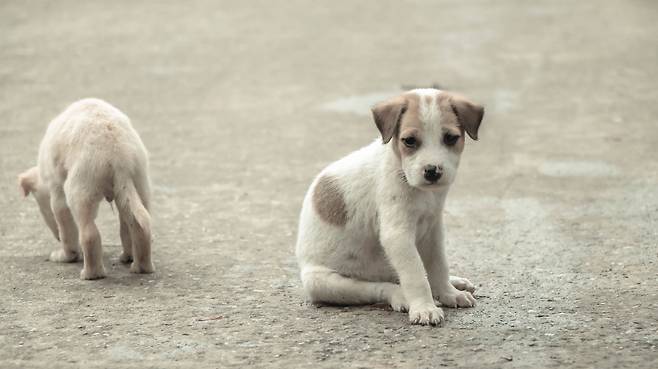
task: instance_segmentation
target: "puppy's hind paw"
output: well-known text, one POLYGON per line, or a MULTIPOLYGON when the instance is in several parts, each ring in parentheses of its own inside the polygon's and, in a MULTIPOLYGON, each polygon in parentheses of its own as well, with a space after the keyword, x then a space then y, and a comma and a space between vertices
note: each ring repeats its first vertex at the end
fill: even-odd
POLYGON ((154 272, 155 270, 154 266, 153 266, 152 262, 144 263, 146 262, 139 263, 135 261, 133 261, 130 267, 130 271, 131 273, 142 274, 149 274, 154 272))
POLYGON ((404 296, 400 288, 398 287, 392 294, 389 302, 391 307, 394 311, 401 312, 407 312, 409 309, 408 305, 404 296))
POLYGON ((467 308, 475 306, 475 299, 471 293, 467 291, 460 291, 456 289, 452 292, 440 295, 438 300, 443 306, 457 308, 467 308))
POLYGON ((433 304, 423 304, 416 307, 410 307, 409 315, 409 319, 412 324, 427 325, 440 325, 444 320, 444 314, 442 310, 433 304))
POLYGON ((80 274, 80 278, 84 280, 92 280, 101 279, 106 277, 105 269, 101 265, 101 267, 95 269, 87 268, 83 268, 80 274))
POLYGON ((467 291, 471 293, 474 293, 476 289, 475 285, 470 281, 468 279, 455 276, 450 276, 450 284, 451 284, 457 289, 461 291, 467 291))
POLYGON ((127 254, 124 252, 123 251, 119 257, 119 261, 124 264, 125 264, 129 263, 133 261, 133 259, 132 255, 128 254, 127 254))
POLYGON ((53 251, 50 255, 49 260, 54 262, 67 263, 71 263, 80 260, 80 253, 78 252, 64 251, 66 250, 59 250, 53 251))

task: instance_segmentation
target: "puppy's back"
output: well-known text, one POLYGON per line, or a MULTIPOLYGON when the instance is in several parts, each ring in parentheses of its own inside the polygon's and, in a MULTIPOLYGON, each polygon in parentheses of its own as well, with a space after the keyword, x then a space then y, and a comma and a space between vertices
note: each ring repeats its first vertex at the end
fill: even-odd
POLYGON ((137 133, 132 126, 128 117, 118 109, 103 100, 92 98, 86 98, 73 103, 50 123, 40 149, 40 156, 50 157, 56 166, 62 165, 67 169, 81 161, 92 161, 97 164, 101 162, 116 164, 120 167, 136 165, 146 165, 147 155, 143 144, 137 133))

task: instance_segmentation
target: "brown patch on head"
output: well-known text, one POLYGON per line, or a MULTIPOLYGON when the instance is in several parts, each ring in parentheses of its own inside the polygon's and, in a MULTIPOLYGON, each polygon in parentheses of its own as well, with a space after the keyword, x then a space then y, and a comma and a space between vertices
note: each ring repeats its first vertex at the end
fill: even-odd
POLYGON ((338 226, 344 226, 347 222, 347 208, 342 191, 334 177, 325 175, 318 180, 313 191, 312 199, 315 210, 322 220, 330 224, 338 226))
POLYGON ((418 94, 412 93, 407 93, 401 96, 403 96, 407 102, 407 109, 403 117, 400 119, 399 128, 396 135, 396 142, 394 148, 399 157, 404 157, 413 154, 422 143, 421 140, 423 127, 420 115, 421 98, 418 94), (415 147, 408 147, 403 140, 413 137, 417 144, 415 147))
POLYGON ((424 96, 425 102, 428 106, 431 105, 433 98, 434 100, 433 96, 429 95, 426 95, 424 96))
POLYGON ((404 96, 398 96, 378 104, 372 109, 373 117, 377 127, 381 134, 384 143, 388 143, 397 131, 398 126, 401 118, 407 109, 407 102, 404 96))
POLYGON ((435 99, 441 114, 440 122, 443 133, 443 143, 461 152, 464 145, 464 134, 467 133, 472 139, 477 140, 478 130, 483 116, 484 110, 481 106, 474 103, 459 94, 441 91, 435 95, 425 95, 421 96, 413 92, 408 92, 377 105, 373 109, 373 116, 376 124, 382 135, 383 142, 387 143, 395 138, 392 148, 398 157, 402 158, 413 154, 422 144, 422 137, 423 123, 421 119, 421 105, 432 106, 435 99))
POLYGON ((445 134, 449 135, 460 136, 456 143, 451 147, 459 152, 463 151, 465 140, 465 132, 464 127, 460 124, 457 116, 453 111, 449 94, 442 91, 437 97, 437 104, 441 113, 440 124, 444 137, 443 139, 445 144, 445 134))
POLYGON ((478 140, 478 132, 484 113, 484 108, 480 105, 474 103, 461 95, 450 92, 442 92, 438 95, 437 99, 442 115, 442 120, 441 124, 444 125, 444 118, 446 121, 446 128, 454 124, 451 117, 453 117, 460 130, 464 131, 474 140, 478 140))

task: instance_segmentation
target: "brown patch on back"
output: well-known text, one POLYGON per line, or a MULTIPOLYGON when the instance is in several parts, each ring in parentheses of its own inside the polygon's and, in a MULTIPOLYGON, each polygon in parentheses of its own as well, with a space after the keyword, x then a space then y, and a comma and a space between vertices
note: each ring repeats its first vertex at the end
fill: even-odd
POLYGON ((338 226, 344 226, 347 222, 347 210, 343 194, 335 178, 331 176, 322 176, 318 181, 313 191, 312 199, 315 210, 322 220, 330 224, 338 226))

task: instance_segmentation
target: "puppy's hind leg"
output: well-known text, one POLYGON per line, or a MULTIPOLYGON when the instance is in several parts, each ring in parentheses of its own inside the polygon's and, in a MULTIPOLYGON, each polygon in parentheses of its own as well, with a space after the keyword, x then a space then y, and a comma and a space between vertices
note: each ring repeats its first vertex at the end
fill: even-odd
POLYGON ((305 266, 302 271, 302 280, 304 287, 312 302, 317 303, 324 303, 340 305, 359 305, 379 303, 388 303, 397 311, 406 311, 408 308, 399 285, 386 282, 375 282, 363 281, 343 276, 335 271, 325 267, 319 266, 305 266))
POLYGON ((59 239, 61 240, 62 248, 54 251, 50 254, 50 260, 56 262, 74 262, 80 259, 80 250, 78 241, 78 230, 70 210, 67 205, 65 195, 61 187, 51 191, 50 203, 57 225, 59 232, 59 239))
POLYGON ((129 221, 126 215, 119 212, 120 224, 120 235, 122 246, 123 251, 119 258, 120 262, 125 264, 129 263, 133 261, 132 242, 130 234, 129 221))
POLYGON ((76 199, 72 202, 72 211, 79 228, 79 238, 83 252, 84 264, 80 275, 81 279, 90 280, 104 278, 106 274, 103 264, 102 255, 101 237, 97 227, 94 221, 97 215, 100 198, 84 197, 78 194, 76 199))
POLYGON ((132 181, 128 180, 116 187, 123 189, 116 194, 115 198, 121 221, 122 244, 124 245, 124 254, 122 254, 122 259, 126 254, 127 238, 125 244, 123 240, 126 236, 125 229, 128 229, 129 236, 132 247, 131 253, 133 261, 129 270, 134 273, 153 273, 155 269, 151 260, 151 220, 150 215, 136 190, 132 181))
POLYGON ((150 217, 146 211, 144 210, 142 214, 136 215, 142 219, 136 219, 129 223, 130 234, 132 242, 133 262, 129 270, 134 273, 153 273, 155 269, 151 260, 151 242, 150 221, 150 217))
POLYGON ((476 288, 474 284, 472 282, 465 278, 454 276, 450 276, 449 279, 450 284, 451 284, 457 289, 461 291, 467 291, 473 293, 475 292, 476 288))

